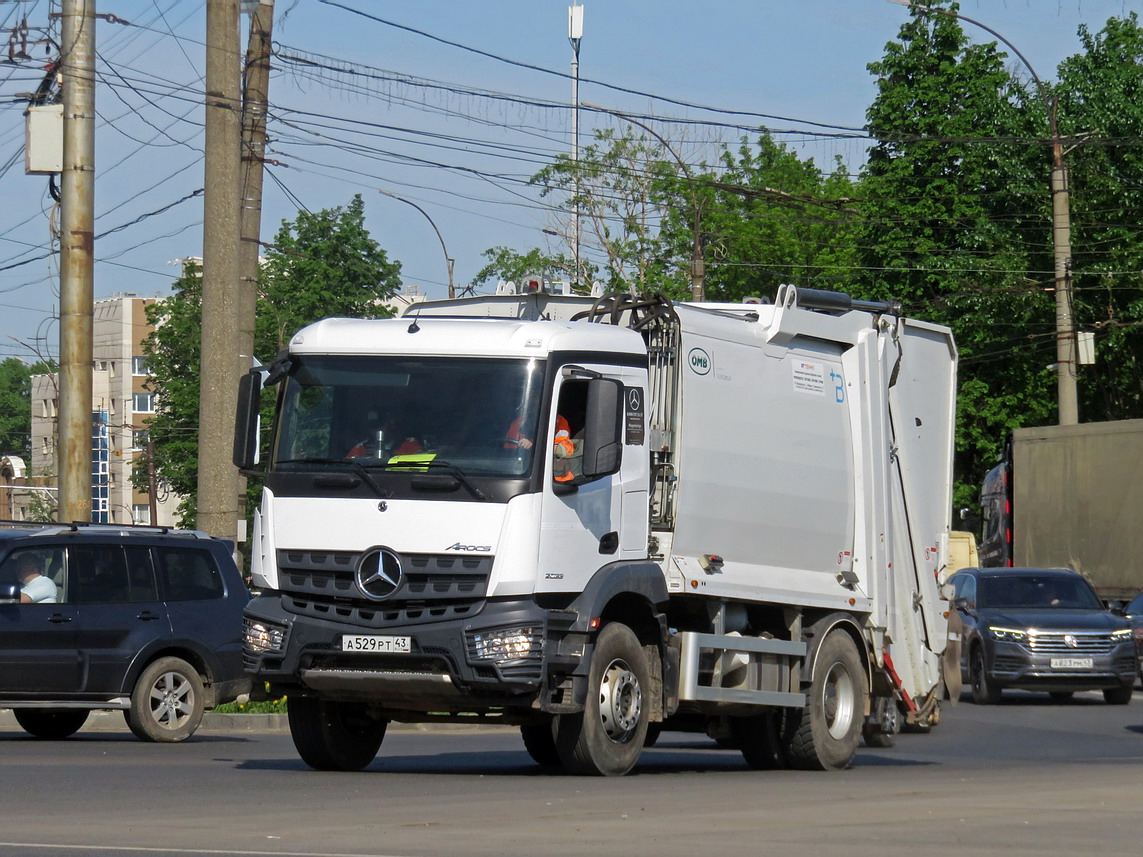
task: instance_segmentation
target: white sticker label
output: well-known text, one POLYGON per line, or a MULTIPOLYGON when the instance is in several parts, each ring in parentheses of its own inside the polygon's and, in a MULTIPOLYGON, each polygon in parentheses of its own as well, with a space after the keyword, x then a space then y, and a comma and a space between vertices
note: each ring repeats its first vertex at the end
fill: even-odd
POLYGON ((794 359, 792 363, 793 387, 797 391, 820 396, 825 396, 825 373, 823 364, 794 359))

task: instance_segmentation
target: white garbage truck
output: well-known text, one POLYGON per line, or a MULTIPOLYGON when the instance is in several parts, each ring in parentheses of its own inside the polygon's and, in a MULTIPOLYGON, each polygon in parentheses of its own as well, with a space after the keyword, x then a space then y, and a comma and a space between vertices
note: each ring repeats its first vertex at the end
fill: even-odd
POLYGON ((245 615, 245 667, 287 702, 290 731, 301 758, 316 770, 358 770, 375 760, 389 722, 463 722, 519 726, 527 753, 538 763, 590 775, 624 775, 662 729, 703 732, 741 752, 749 767, 847 768, 861 739, 887 743, 898 726, 932 727, 960 659, 948 632, 947 569, 952 470, 956 351, 949 329, 902 317, 896 303, 855 301, 843 294, 783 286, 774 302, 684 303, 653 297, 558 295, 533 282, 529 293, 504 283, 495 295, 415 304, 396 320, 325 319, 300 330, 276 359, 242 379, 234 463, 264 484, 251 539, 254 597, 245 615), (273 426, 260 445, 259 401, 268 388, 276 392, 273 426))

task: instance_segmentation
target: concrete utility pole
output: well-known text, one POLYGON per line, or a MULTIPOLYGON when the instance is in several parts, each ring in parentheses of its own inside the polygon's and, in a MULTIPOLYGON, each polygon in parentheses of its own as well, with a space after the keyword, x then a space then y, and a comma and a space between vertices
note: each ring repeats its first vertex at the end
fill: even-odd
POLYGON ((1075 425, 1079 423, 1076 367, 1077 363, 1077 343, 1072 312, 1072 276, 1070 202, 1068 170, 1064 158, 1064 144, 1058 130, 1058 99, 1049 92, 1028 60, 1006 37, 983 23, 951 10, 902 0, 889 0, 896 4, 965 21, 986 31, 1012 50, 1029 71, 1047 111, 1052 157, 1050 184, 1052 205, 1052 231, 1055 281, 1056 331, 1056 358, 1058 405, 1058 420, 1060 425, 1075 425))
POLYGON ((249 365, 249 356, 243 366, 239 341, 240 295, 239 253, 241 176, 240 171, 240 53, 238 0, 206 0, 206 72, 204 214, 202 292, 202 326, 197 527, 217 537, 236 539, 241 479, 231 460, 238 378, 249 365))
POLYGON ((240 301, 239 344, 242 354, 253 356, 253 350, 259 266, 264 162, 274 0, 260 0, 254 8, 251 18, 245 65, 245 79, 242 102, 241 167, 243 186, 241 201, 241 237, 239 250, 241 291, 240 301))
POLYGON ((92 443, 94 224, 94 88, 95 0, 64 0, 61 7, 62 33, 60 74, 63 93, 63 171, 61 175, 60 263, 60 376, 57 457, 59 488, 59 519, 66 522, 91 520, 92 482, 92 443))

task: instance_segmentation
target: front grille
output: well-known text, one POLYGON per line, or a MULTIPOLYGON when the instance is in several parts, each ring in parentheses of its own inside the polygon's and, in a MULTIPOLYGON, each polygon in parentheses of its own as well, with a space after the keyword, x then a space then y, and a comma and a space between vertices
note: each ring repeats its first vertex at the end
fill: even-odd
POLYGON ((376 628, 463 618, 479 612, 487 593, 493 558, 489 556, 472 557, 449 555, 399 554, 404 574, 400 587, 387 599, 378 601, 365 598, 355 584, 354 573, 360 554, 348 552, 281 550, 277 554, 280 587, 285 609, 297 614, 376 628))
POLYGON ((1039 633, 1029 636, 1028 647, 1033 653, 1057 656, 1096 655, 1109 653, 1113 647, 1111 634, 1106 632, 1053 632, 1051 633, 1039 633), (1074 645, 1069 645, 1065 640, 1066 636, 1074 639, 1074 645))

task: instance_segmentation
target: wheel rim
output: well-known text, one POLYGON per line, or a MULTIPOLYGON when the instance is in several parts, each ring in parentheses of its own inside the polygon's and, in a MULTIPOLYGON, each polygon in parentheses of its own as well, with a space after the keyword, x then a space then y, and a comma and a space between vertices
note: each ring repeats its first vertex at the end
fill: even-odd
POLYGON ((160 727, 169 730, 177 730, 191 717, 195 702, 193 686, 186 677, 177 672, 170 671, 159 676, 153 685, 150 694, 150 708, 152 717, 160 727))
POLYGON ((854 715, 854 689, 853 678, 843 663, 837 661, 830 668, 827 674, 823 690, 823 709, 828 732, 835 739, 842 739, 852 726, 854 715))
POLYGON ((641 714, 642 702, 642 693, 638 678, 631 670, 625 661, 618 659, 611 662, 603 673, 600 689, 600 719, 607 738, 616 743, 626 743, 631 740, 638 726, 641 714))

